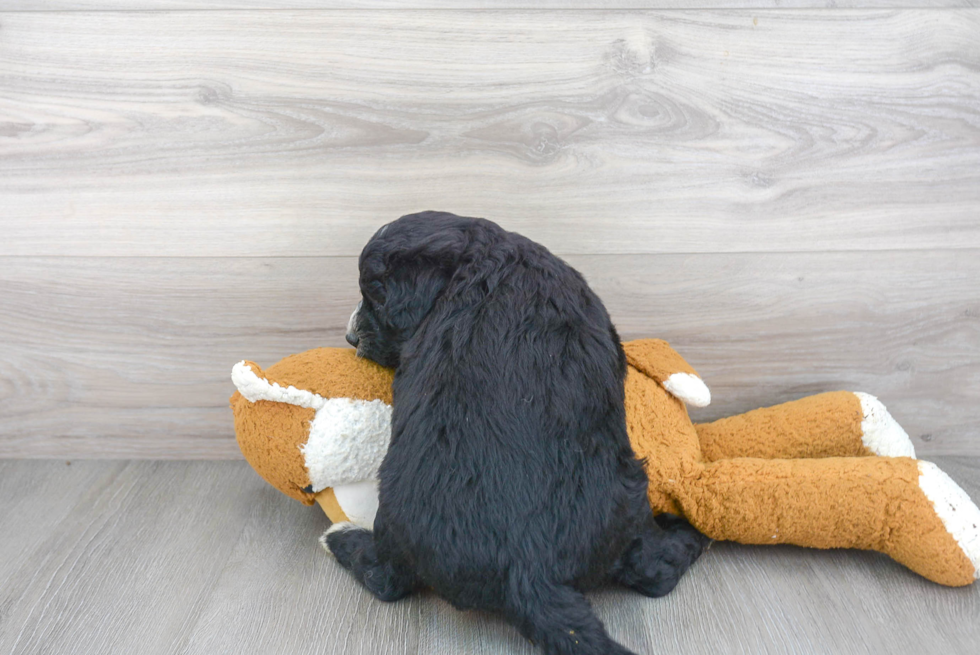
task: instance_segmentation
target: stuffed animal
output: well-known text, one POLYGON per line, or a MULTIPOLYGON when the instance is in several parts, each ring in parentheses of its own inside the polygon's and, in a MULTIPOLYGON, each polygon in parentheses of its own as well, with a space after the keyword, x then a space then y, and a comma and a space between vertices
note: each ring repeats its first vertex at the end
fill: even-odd
MULTIPOLYGON (((692 424, 685 405, 705 406, 711 394, 692 367, 664 341, 647 339, 624 343, 629 366, 625 383, 628 432, 637 456, 645 459, 649 481, 649 500, 655 513, 680 513, 707 537, 750 544, 790 544, 820 548, 859 548, 883 552, 931 581, 950 586, 970 585, 980 574, 980 511, 961 488, 932 463, 916 460, 908 436, 873 396, 845 391, 825 393, 704 424, 692 424)), ((377 507, 377 471, 387 450, 390 434, 392 371, 355 356, 353 349, 320 348, 288 357, 264 371, 251 361, 239 362, 231 376, 238 390, 231 399, 238 442, 247 460, 264 479, 287 495, 310 505, 318 502, 333 522, 348 521, 371 529, 377 507)))

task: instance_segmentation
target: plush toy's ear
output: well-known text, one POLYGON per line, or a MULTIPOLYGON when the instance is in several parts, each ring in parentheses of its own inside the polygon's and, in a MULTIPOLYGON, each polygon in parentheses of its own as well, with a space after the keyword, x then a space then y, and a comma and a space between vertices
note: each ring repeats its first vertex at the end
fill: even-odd
MULTIPOLYGON (((308 440, 310 422, 315 418, 315 408, 297 403, 279 402, 280 398, 272 398, 270 392, 278 388, 280 392, 287 393, 286 388, 267 380, 262 369, 252 362, 242 361, 234 367, 232 377, 238 389, 230 400, 234 415, 236 437, 243 455, 260 476, 283 493, 308 505, 313 504, 315 499, 300 447, 308 440)), ((287 387, 297 394, 310 393, 287 387)))
POLYGON ((674 350, 665 341, 657 339, 642 339, 623 343, 629 365, 661 384, 670 394, 689 405, 696 407, 703 407, 709 405, 711 399, 710 392, 695 370, 674 350))

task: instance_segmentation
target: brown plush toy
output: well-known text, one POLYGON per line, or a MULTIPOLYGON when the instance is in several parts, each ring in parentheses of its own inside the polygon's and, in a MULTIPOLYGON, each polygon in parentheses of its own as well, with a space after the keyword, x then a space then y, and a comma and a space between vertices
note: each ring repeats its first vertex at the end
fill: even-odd
MULTIPOLYGON (((704 424, 692 424, 684 403, 704 407, 711 399, 707 388, 690 366, 662 340, 640 340, 624 343, 629 365, 625 387, 628 430, 636 455, 646 460, 651 505, 655 512, 680 513, 708 537, 750 544, 790 544, 821 548, 859 548, 883 552, 932 581, 951 586, 968 585, 980 576, 980 511, 960 487, 932 463, 916 460, 911 442, 880 402, 867 394, 844 392, 826 393, 704 424)), ((371 529, 377 507, 377 471, 386 452, 390 435, 392 371, 355 356, 352 349, 320 348, 288 357, 264 371, 246 360, 233 367, 232 378, 238 390, 231 398, 238 442, 247 460, 263 478, 282 492, 307 504, 319 503, 333 522, 350 521, 371 529)))

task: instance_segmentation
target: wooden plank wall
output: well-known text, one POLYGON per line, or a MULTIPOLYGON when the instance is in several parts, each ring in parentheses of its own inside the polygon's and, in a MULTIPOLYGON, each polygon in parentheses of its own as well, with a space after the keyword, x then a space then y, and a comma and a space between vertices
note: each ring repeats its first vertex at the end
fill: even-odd
POLYGON ((377 226, 404 213, 431 208, 487 217, 546 244, 581 270, 604 298, 624 338, 655 336, 670 340, 708 380, 716 402, 693 415, 702 421, 828 389, 854 388, 879 395, 910 433, 921 455, 980 454, 980 3, 952 1, 923 10, 901 0, 668 2, 664 11, 638 1, 424 3, 292 0, 4 0, 0 10, 0 457, 237 458, 227 403, 230 365, 245 357, 266 364, 307 347, 343 344, 343 327, 356 298, 356 253, 377 226), (449 5, 496 11, 438 10, 449 5))

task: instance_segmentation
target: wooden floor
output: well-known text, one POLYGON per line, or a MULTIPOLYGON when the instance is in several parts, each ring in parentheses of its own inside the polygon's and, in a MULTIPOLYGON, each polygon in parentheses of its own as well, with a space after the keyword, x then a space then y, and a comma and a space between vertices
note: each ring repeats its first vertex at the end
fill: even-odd
MULTIPOLYGON (((355 584, 315 542, 329 522, 318 509, 306 507, 275 492, 242 462, 64 461, 0 460, 0 653, 78 655, 181 653, 211 655, 218 653, 484 654, 535 653, 510 627, 491 615, 458 612, 428 593, 390 605, 377 602, 355 584)), ((639 653, 796 653, 800 654, 899 653, 973 654, 980 642, 980 584, 954 590, 929 583, 882 555, 857 551, 821 551, 788 547, 751 547, 716 542, 667 598, 654 601, 617 588, 592 594, 591 599, 611 634, 639 653)), ((980 458, 943 458, 934 460, 975 498, 980 497, 980 458)))

